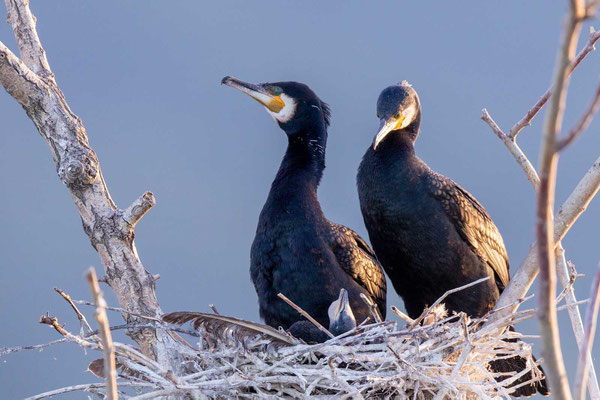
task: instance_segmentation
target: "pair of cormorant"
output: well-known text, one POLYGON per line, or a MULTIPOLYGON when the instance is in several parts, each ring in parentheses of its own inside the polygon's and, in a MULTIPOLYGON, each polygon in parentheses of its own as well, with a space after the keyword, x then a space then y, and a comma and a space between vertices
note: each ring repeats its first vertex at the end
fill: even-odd
MULTIPOLYGON (((359 323, 371 316, 371 308, 360 298, 362 293, 374 302, 381 317, 386 315, 386 284, 384 268, 398 294, 402 297, 409 316, 416 318, 446 291, 485 277, 489 280, 449 296, 444 302, 450 312, 464 312, 473 317, 480 317, 493 308, 509 279, 509 262, 501 235, 486 211, 472 195, 451 180, 434 172, 415 154, 414 147, 421 121, 421 107, 416 91, 405 82, 384 89, 377 102, 377 115, 381 122, 377 135, 365 154, 359 168, 357 180, 361 210, 375 253, 352 229, 330 222, 323 213, 316 194, 325 165, 325 151, 330 115, 329 107, 306 85, 295 82, 251 84, 226 76, 221 82, 244 92, 264 106, 288 137, 288 147, 260 216, 251 252, 251 276, 259 299, 260 315, 268 325, 289 328, 303 336, 297 325, 303 318, 279 298, 277 293, 283 293, 322 324, 331 326, 343 313, 329 317, 328 310, 342 288, 347 290, 350 307, 359 323)), ((521 371, 524 367, 525 359, 515 358, 490 367, 497 372, 521 371)), ((512 395, 548 394, 545 380, 516 389, 512 395)), ((528 380, 527 376, 516 382, 528 380)))

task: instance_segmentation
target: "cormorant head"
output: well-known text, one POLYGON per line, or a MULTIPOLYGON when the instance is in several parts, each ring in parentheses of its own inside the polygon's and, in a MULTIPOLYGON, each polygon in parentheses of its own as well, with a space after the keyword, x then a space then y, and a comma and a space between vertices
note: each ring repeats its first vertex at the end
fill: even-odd
POLYGON ((417 137, 419 129, 421 116, 421 108, 419 98, 416 92, 408 82, 404 81, 397 85, 390 86, 383 90, 379 96, 377 103, 377 116, 380 120, 380 125, 379 130, 373 142, 373 149, 376 150, 379 145, 384 139, 390 135, 407 135, 411 142, 415 141, 417 137))
POLYGON ((336 336, 340 335, 356 327, 356 320, 349 303, 348 292, 342 288, 338 299, 331 304, 328 310, 329 320, 330 320, 329 331, 336 336))
POLYGON ((277 122, 282 129, 291 137, 304 132, 314 131, 315 125, 322 127, 324 133, 329 124, 330 112, 328 105, 322 101, 318 97, 307 85, 293 81, 285 82, 254 84, 245 82, 233 77, 228 76, 222 79, 221 83, 239 90, 258 101, 277 122))

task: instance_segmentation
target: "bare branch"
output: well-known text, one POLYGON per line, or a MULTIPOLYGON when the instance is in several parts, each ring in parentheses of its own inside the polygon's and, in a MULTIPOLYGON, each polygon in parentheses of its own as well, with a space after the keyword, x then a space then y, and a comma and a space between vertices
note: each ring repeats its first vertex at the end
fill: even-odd
POLYGON ((407 324, 411 325, 414 323, 414 319, 410 318, 407 314, 404 313, 395 306, 391 306, 391 310, 399 317, 404 320, 407 324))
MULTIPOLYGON (((566 305, 572 305, 568 308, 568 312, 579 350, 582 351, 584 336, 584 329, 579 309, 572 285, 576 277, 576 270, 571 272, 565 257, 565 252, 561 244, 559 244, 556 251, 557 257, 557 269, 559 278, 561 285, 565 290, 566 305)), ((594 365, 590 355, 588 355, 589 373, 589 378, 588 383, 590 394, 592 399, 600 399, 600 392, 594 365)), ((577 396, 577 390, 575 390, 575 396, 577 396)))
POLYGON ((600 105, 600 84, 597 89, 594 97, 592 101, 580 119, 575 126, 571 129, 567 135, 559 140, 557 144, 557 151, 562 151, 576 140, 584 130, 588 127, 592 120, 600 105))
POLYGON ((93 331, 86 318, 80 311, 74 303, 69 294, 66 293, 60 289, 55 287, 54 290, 66 300, 75 312, 80 322, 81 328, 80 336, 84 336, 84 329, 83 331, 84 326, 88 329, 88 333, 93 331))
POLYGON ((501 139, 525 173, 528 179, 536 190, 539 184, 539 177, 534 167, 517 144, 515 138, 507 136, 499 127, 489 114, 485 107, 482 111, 481 119, 486 122, 497 136, 501 139))
POLYGON ((96 306, 95 316, 98 323, 104 352, 104 374, 106 381, 106 400, 118 400, 116 377, 116 368, 115 351, 107 315, 105 309, 107 305, 99 286, 94 268, 91 266, 87 274, 87 278, 96 306))
POLYGON ((570 12, 566 22, 556 64, 552 87, 553 94, 550 98, 550 107, 546 116, 541 151, 539 172, 540 182, 537 195, 536 220, 537 253, 540 275, 538 305, 538 317, 542 342, 542 354, 546 363, 546 375, 553 395, 558 399, 570 400, 572 396, 570 391, 560 343, 555 297, 556 293, 556 275, 553 213, 558 156, 556 141, 561 127, 565 104, 570 70, 570 60, 574 56, 583 18, 585 17, 585 4, 583 0, 571 0, 570 12))
POLYGON ((54 79, 44 50, 40 42, 36 29, 36 20, 28 6, 29 1, 17 0, 5 0, 5 4, 8 12, 8 21, 11 25, 20 51, 21 58, 28 67, 36 74, 43 78, 54 79))
MULTIPOLYGON (((508 135, 509 139, 515 139, 516 137, 525 126, 529 126, 531 122, 548 100, 552 94, 552 85, 531 109, 527 112, 525 116, 512 127, 508 135)), ((594 45, 600 38, 600 31, 595 31, 591 30, 590 34, 586 45, 571 62, 568 67, 567 72, 569 76, 573 71, 587 55, 595 49, 594 45)))
MULTIPOLYGON (((0 42, 0 84, 21 104, 41 135, 50 147, 60 179, 67 187, 80 214, 85 232, 100 256, 108 283, 115 293, 121 307, 128 312, 122 315, 130 325, 136 325, 140 322, 139 315, 157 318, 163 314, 156 298, 154 277, 144 269, 139 258, 134 241, 133 226, 155 201, 150 193, 143 196, 124 212, 118 209, 112 200, 105 183, 96 154, 89 145, 87 134, 82 122, 70 109, 62 92, 53 79, 35 29, 35 23, 26 0, 5 0, 9 11, 9 21, 13 26, 24 62, 20 60, 0 42)), ((139 345, 143 353, 158 360, 176 372, 185 370, 179 345, 168 332, 160 331, 131 329, 128 333, 139 345)))
MULTIPOLYGON (((600 158, 598 158, 580 181, 566 201, 563 204, 555 216, 554 225, 554 241, 556 244, 562 240, 565 235, 579 217, 585 210, 600 188, 600 158)), ((534 244, 503 292, 495 307, 495 310, 501 310, 491 317, 488 323, 492 323, 497 318, 512 313, 517 309, 518 305, 513 302, 518 299, 524 297, 531 286, 539 271, 538 266, 536 245, 534 244)))
POLYGON ((588 369, 591 363, 591 351, 595 333, 600 302, 600 265, 599 263, 594 281, 592 285, 590 296, 590 302, 586 311, 585 320, 585 334, 582 346, 580 350, 576 378, 574 388, 576 398, 580 400, 585 400, 585 391, 586 381, 588 377, 588 369))
POLYGON ((425 309, 422 313, 411 325, 409 329, 410 330, 414 329, 429 313, 432 310, 450 295, 481 283, 490 279, 490 277, 488 276, 469 283, 465 285, 452 289, 448 290, 430 306, 425 309))
POLYGON ((58 323, 58 319, 55 317, 51 317, 47 314, 41 316, 39 323, 48 325, 52 327, 67 340, 74 342, 83 347, 95 349, 101 349, 101 346, 99 344, 88 341, 78 336, 74 335, 68 331, 62 326, 58 323))
MULTIPOLYGON (((91 384, 84 384, 71 386, 58 389, 50 391, 26 398, 25 400, 39 400, 53 397, 58 395, 72 392, 77 391, 90 391, 96 388, 102 388, 106 387, 106 383, 93 383, 91 384)), ((138 382, 120 382, 121 386, 136 387, 153 387, 154 385, 150 383, 138 382)))

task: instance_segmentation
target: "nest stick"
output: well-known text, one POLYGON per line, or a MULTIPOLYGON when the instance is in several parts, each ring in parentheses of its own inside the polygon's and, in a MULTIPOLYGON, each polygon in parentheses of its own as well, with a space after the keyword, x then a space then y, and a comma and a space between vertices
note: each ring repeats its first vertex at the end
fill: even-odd
POLYGON ((320 330, 325 333, 331 338, 336 337, 324 327, 304 310, 293 302, 291 300, 281 293, 279 293, 278 296, 280 298, 306 318, 315 326, 320 330))

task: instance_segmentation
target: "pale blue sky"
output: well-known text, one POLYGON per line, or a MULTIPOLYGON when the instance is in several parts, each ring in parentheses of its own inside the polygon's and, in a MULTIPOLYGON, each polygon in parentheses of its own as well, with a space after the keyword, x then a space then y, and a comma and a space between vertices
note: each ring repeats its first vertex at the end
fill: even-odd
MULTIPOLYGON (((549 86, 565 1, 406 2, 394 1, 234 1, 201 2, 33 1, 31 6, 38 19, 38 30, 58 81, 73 111, 82 117, 114 200, 122 209, 146 190, 152 190, 159 202, 136 228, 136 245, 146 269, 161 276, 156 288, 163 310, 207 310, 211 302, 223 313, 258 321, 256 296, 249 278, 249 251, 260 210, 287 144, 284 135, 262 108, 245 96, 220 85, 220 78, 229 74, 251 82, 295 80, 307 83, 332 109, 326 171, 318 194, 327 217, 356 230, 366 239, 355 186, 356 169, 378 126, 374 104, 381 89, 406 78, 419 93, 423 109, 423 122, 416 152, 433 168, 458 182, 482 201, 503 234, 514 272, 533 241, 534 196, 530 184, 505 148, 478 116, 484 106, 504 129, 509 129, 549 86)), ((59 181, 47 147, 19 105, 2 91, 0 95, 0 304, 0 347, 42 343, 58 338, 56 332, 37 323, 40 314, 48 311, 75 332, 79 325, 68 305, 51 290, 56 285, 80 300, 90 298, 82 273, 89 265, 99 266, 99 259, 82 230, 80 219, 65 187, 59 181)), ((25 352, 0 358, 0 398, 18 398, 67 385, 97 381, 85 368, 98 354, 86 354, 75 345, 63 344, 38 353, 25 352)), ((591 274, 600 259, 598 243, 599 200, 595 200, 564 241, 568 256, 587 277, 576 281, 577 296, 584 298, 589 293, 591 274)), ((595 121, 585 135, 560 158, 557 204, 561 203, 600 153, 599 123, 595 121)), ((570 91, 565 126, 570 127, 587 104, 598 82, 599 54, 593 52, 577 70, 570 91)), ((542 120, 538 118, 518 138, 524 150, 536 164, 542 120)), ((561 314, 565 358, 571 379, 576 367, 576 349, 565 314, 561 314)), ((0 24, 0 40, 16 51, 9 24, 0 24)), ((536 320, 518 326, 523 333, 537 333, 536 320)), ((391 289, 387 303, 403 305, 391 289)), ((111 323, 122 323, 119 314, 110 314, 111 323)))

